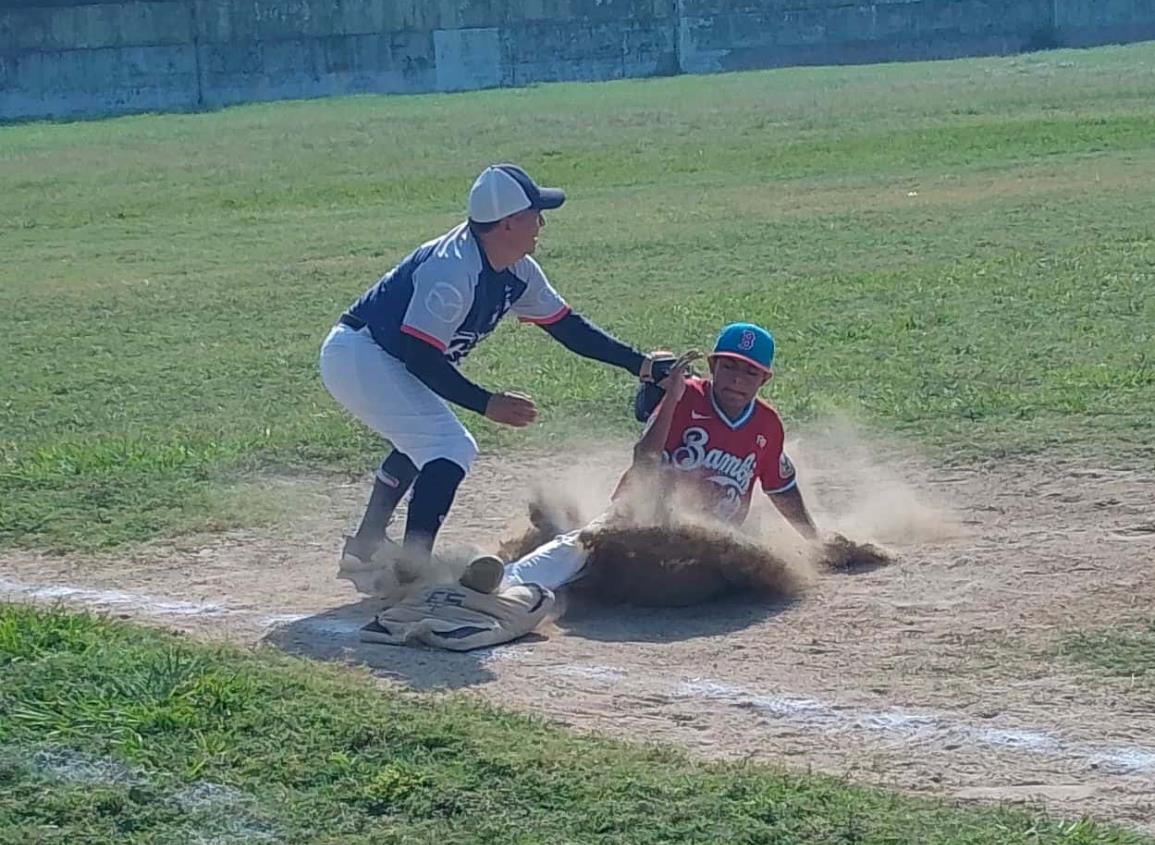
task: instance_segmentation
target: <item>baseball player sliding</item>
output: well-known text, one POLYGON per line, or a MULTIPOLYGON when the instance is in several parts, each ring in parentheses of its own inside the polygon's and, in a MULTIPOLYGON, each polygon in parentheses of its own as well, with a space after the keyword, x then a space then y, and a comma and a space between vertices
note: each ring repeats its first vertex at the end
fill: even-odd
POLYGON ((321 346, 320 373, 327 390, 352 414, 394 446, 378 469, 366 510, 357 532, 344 543, 342 564, 365 565, 386 539, 386 528, 402 498, 412 489, 403 542, 410 558, 428 558, 442 523, 479 450, 476 441, 451 408, 454 404, 505 425, 520 427, 533 423, 538 411, 531 397, 519 392, 486 390, 462 374, 456 365, 512 310, 521 320, 537 324, 572 352, 622 368, 646 382, 650 377, 652 360, 575 313, 553 287, 532 255, 545 220, 542 212, 562 206, 566 197, 561 189, 539 187, 522 168, 507 163, 487 167, 474 182, 468 198, 468 219, 445 234, 420 246, 365 292, 340 318, 321 346))
MULTIPOLYGON (((693 354, 681 356, 660 386, 666 390, 635 447, 633 462, 619 483, 613 499, 628 503, 635 491, 648 500, 685 502, 724 523, 739 525, 746 519, 756 481, 794 528, 807 539, 816 540, 819 533, 797 485, 796 469, 784 450, 784 429, 778 413, 757 394, 772 377, 775 345, 771 332, 750 323, 735 323, 723 328, 708 359, 710 378, 686 377, 693 354)), ((536 584, 554 590, 580 577, 589 554, 578 538, 587 528, 560 535, 519 560, 502 567, 506 584, 536 584)), ((497 588, 496 567, 489 558, 475 560, 465 578, 467 583, 497 588)))
MULTIPOLYGON (((463 650, 506 642, 533 630, 552 611, 555 591, 586 575, 591 552, 582 539, 637 502, 689 502, 690 507, 730 524, 741 524, 747 515, 755 483, 759 484, 786 519, 807 539, 818 540, 818 532, 798 488, 795 468, 785 453, 783 425, 776 411, 757 394, 771 378, 775 346, 772 334, 758 326, 742 322, 724 327, 708 359, 710 379, 687 376, 687 367, 698 353, 689 353, 673 362, 658 360, 655 372, 669 369, 654 400, 661 403, 641 409, 649 421, 634 449, 633 462, 618 484, 611 511, 581 529, 560 535, 508 565, 492 555, 473 559, 458 585, 441 585, 413 595, 386 610, 360 630, 360 638, 366 642, 396 644, 417 641, 447 649, 463 650)), ((616 571, 606 573, 611 579, 628 574, 616 571)), ((678 577, 674 570, 660 577, 678 577)))

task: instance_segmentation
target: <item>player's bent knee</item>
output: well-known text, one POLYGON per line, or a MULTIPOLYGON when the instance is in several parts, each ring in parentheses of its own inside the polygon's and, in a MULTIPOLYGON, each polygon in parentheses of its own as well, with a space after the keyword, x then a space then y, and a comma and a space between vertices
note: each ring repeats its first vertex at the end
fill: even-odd
POLYGON ((462 429, 462 436, 454 438, 452 443, 448 444, 442 457, 447 460, 451 461, 462 469, 467 475, 471 469, 473 464, 479 453, 479 448, 475 439, 468 430, 462 429))
POLYGON ((467 429, 466 433, 465 444, 466 451, 463 456, 466 463, 461 465, 468 472, 479 453, 479 447, 473 435, 467 429))

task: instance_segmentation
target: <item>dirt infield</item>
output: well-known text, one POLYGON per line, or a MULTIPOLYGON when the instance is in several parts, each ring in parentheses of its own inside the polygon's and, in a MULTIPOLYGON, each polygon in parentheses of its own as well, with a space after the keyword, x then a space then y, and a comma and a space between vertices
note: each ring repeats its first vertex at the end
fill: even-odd
MULTIPOLYGON (((792 452, 820 524, 858 539, 882 542, 900 555, 892 566, 850 573, 812 569, 797 596, 770 604, 729 600, 693 608, 600 608, 576 603, 547 635, 479 653, 459 654, 359 644, 355 632, 375 607, 333 576, 340 534, 357 516, 368 485, 271 480, 305 505, 291 527, 148 546, 126 556, 86 559, 10 554, 2 561, 0 596, 84 604, 214 638, 269 643, 294 653, 369 666, 384 679, 422 690, 465 689, 505 706, 539 713, 579 729, 676 743, 702 755, 761 760, 846 775, 856 780, 959 799, 1036 801, 1060 813, 1086 813, 1155 832, 1155 685, 1105 677, 1055 654, 1063 634, 1149 619, 1155 603, 1155 475, 1123 466, 1036 459, 937 469, 909 456, 879 460, 851 443, 832 449, 800 443, 792 452)), ((627 453, 623 446, 583 460, 580 474, 566 471, 569 461, 545 455, 481 462, 464 487, 446 529, 449 541, 491 551, 520 524, 534 479, 550 478, 579 497, 588 517, 608 493, 627 453)), ((795 540, 768 507, 756 511, 758 531, 789 548, 795 540)))

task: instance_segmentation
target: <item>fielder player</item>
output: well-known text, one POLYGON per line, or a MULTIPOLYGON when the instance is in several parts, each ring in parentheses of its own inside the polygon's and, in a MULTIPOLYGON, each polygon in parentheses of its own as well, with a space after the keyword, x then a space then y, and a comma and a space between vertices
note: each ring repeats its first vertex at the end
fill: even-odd
MULTIPOLYGON (((664 490, 656 497, 651 487, 645 487, 649 499, 691 501, 695 507, 725 523, 740 525, 746 518, 756 482, 769 495, 772 503, 801 535, 810 540, 818 540, 818 531, 798 488, 795 468, 784 450, 784 429, 778 413, 757 394, 772 377, 775 342, 768 330, 749 323, 735 323, 723 328, 708 359, 710 379, 686 376, 691 356, 682 356, 659 385, 666 391, 634 449, 633 461, 614 493, 615 501, 628 501, 631 488, 657 482, 664 490)), ((462 582, 475 589, 496 589, 504 579, 505 584, 536 584, 554 590, 580 577, 588 555, 577 538, 587 527, 559 536, 519 560, 503 566, 500 577, 493 557, 474 560, 462 582)))
POLYGON ((468 198, 468 220, 419 247, 369 289, 340 318, 322 345, 319 370, 327 390, 352 414, 392 444, 393 450, 380 465, 360 528, 344 543, 343 560, 351 565, 366 564, 386 538, 386 528, 399 502, 412 489, 403 545, 419 557, 427 557, 459 487, 479 451, 476 441, 451 408, 452 404, 514 428, 533 423, 538 413, 532 398, 520 392, 487 390, 463 375, 456 366, 511 310, 522 321, 535 323, 574 353, 621 368, 647 381, 653 361, 575 313, 551 285, 532 255, 545 220, 542 212, 560 207, 566 199, 561 189, 539 187, 522 168, 508 163, 487 167, 474 182, 468 198))

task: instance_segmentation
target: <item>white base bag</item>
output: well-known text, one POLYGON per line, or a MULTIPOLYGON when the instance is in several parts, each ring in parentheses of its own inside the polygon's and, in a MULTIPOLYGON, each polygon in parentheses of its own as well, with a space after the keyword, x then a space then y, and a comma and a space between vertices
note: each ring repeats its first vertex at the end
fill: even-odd
POLYGON ((548 617, 555 604, 555 595, 537 583, 509 585, 492 594, 482 593, 459 585, 443 585, 422 589, 378 614, 377 618, 361 629, 360 639, 365 642, 399 645, 418 643, 455 651, 464 651, 505 643, 531 632, 548 617))

